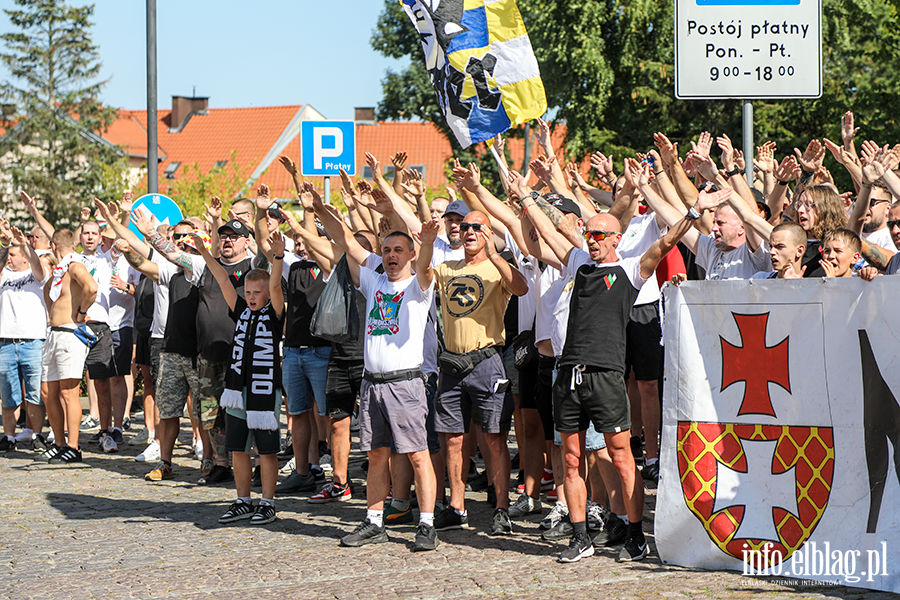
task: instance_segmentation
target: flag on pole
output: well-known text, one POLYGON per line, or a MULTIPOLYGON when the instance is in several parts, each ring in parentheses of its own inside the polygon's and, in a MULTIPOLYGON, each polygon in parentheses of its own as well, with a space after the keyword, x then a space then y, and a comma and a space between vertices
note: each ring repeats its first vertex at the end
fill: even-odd
POLYGON ((547 108, 546 97, 537 62, 521 16, 514 0, 400 0, 422 40, 426 66, 442 111, 458 142, 464 147, 487 140, 515 126, 543 115, 547 108))

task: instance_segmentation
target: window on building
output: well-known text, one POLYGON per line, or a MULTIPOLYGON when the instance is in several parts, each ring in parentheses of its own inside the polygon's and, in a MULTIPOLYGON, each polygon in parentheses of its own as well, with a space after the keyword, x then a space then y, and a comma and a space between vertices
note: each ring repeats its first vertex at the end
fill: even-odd
POLYGON ((213 166, 214 169, 224 168, 227 164, 228 160, 219 160, 221 161, 216 161, 213 166))
POLYGON ((164 174, 167 179, 175 179, 175 173, 179 167, 181 163, 179 162, 172 162, 165 168, 164 174))

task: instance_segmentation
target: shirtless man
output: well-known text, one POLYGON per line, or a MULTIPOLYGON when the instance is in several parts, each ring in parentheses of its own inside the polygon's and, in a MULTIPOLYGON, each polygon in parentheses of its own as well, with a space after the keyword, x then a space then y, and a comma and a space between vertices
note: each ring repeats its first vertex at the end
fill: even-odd
POLYGON ((74 333, 76 328, 85 322, 87 310, 95 301, 98 289, 98 285, 82 263, 76 261, 74 252, 75 236, 71 230, 59 229, 54 232, 50 245, 58 263, 44 289, 45 301, 48 308, 51 330, 44 344, 42 362, 42 380, 48 384, 46 407, 51 426, 57 442, 66 441, 63 446, 52 445, 40 456, 51 463, 71 463, 83 461, 78 441, 82 409, 80 401, 79 386, 89 348, 74 333), (67 428, 68 439, 64 436, 67 428))

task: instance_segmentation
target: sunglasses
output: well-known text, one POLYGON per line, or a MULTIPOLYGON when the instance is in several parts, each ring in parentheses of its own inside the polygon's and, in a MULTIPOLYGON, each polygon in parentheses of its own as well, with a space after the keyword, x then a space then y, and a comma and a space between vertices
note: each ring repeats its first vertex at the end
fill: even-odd
POLYGON ((220 234, 220 239, 222 240, 237 241, 241 236, 237 234, 220 234))
POLYGON ((464 233, 471 229, 473 231, 477 233, 482 231, 483 224, 479 223, 468 223, 464 222, 459 224, 460 232, 464 233))
POLYGON ((621 232, 609 232, 601 230, 597 230, 593 231, 584 231, 583 236, 587 242, 592 239, 597 242, 603 241, 608 237, 614 236, 619 234, 621 232))
POLYGON ((869 204, 869 208, 873 208, 879 203, 886 202, 884 203, 889 202, 889 200, 881 199, 870 199, 869 204))
POLYGON ((173 237, 172 235, 173 241, 176 241, 181 239, 192 235, 189 233, 173 233, 173 237))
POLYGON ((892 220, 894 221, 889 220, 888 222, 887 220, 887 228, 890 230, 897 226, 900 226, 900 220, 892 220))

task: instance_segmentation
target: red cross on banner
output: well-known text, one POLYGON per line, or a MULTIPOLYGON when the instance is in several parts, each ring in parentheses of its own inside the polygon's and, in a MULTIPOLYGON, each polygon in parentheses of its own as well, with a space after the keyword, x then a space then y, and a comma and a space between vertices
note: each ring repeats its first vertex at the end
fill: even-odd
POLYGON ((732 313, 738 328, 743 346, 735 346, 720 336, 722 352, 722 391, 734 383, 742 381, 746 384, 743 399, 738 415, 753 414, 775 415, 768 389, 768 382, 776 383, 790 393, 788 337, 772 347, 766 346, 766 332, 768 313, 753 315, 747 315, 732 313))

